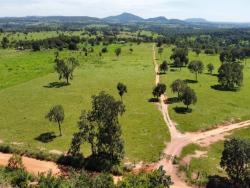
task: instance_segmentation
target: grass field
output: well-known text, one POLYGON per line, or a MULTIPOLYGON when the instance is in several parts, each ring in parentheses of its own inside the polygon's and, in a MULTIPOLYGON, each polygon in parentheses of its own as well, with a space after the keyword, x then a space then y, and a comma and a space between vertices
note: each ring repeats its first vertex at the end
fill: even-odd
MULTIPOLYGON (((171 68, 166 75, 161 75, 161 82, 167 84, 167 93, 168 97, 172 98, 178 96, 172 93, 170 86, 173 81, 177 79, 187 80, 189 82, 189 86, 194 89, 197 94, 198 101, 195 106, 191 105, 192 113, 182 113, 178 111, 185 106, 181 103, 174 103, 169 105, 170 114, 171 118, 178 124, 177 127, 181 132, 204 130, 209 129, 218 124, 228 121, 239 119, 243 120, 250 119, 249 105, 250 101, 249 94, 250 96, 250 88, 247 86, 250 85, 250 60, 248 60, 247 65, 244 69, 244 80, 243 85, 240 91, 235 92, 229 91, 221 91, 210 88, 218 83, 217 76, 212 76, 207 73, 206 65, 209 63, 213 63, 216 68, 214 73, 216 73, 221 63, 220 63, 218 55, 210 55, 200 54, 199 57, 193 53, 189 53, 189 57, 190 61, 197 59, 202 61, 205 65, 204 73, 198 76, 198 83, 192 83, 195 79, 195 75, 190 73, 187 68, 183 67, 181 71, 179 69, 171 68)), ((159 62, 160 64, 163 59, 167 59, 170 63, 169 57, 170 58, 172 52, 170 47, 164 48, 164 53, 160 57, 158 54, 159 62)))
MULTIPOLYGON (((208 152, 206 157, 198 158, 193 158, 190 163, 190 164, 186 173, 187 173, 188 179, 192 181, 192 174, 196 174, 199 172, 204 175, 206 176, 213 175, 225 175, 225 174, 224 170, 220 168, 220 160, 222 152, 224 147, 223 145, 224 141, 220 141, 212 145, 205 149, 208 151, 208 152)), ((243 139, 250 141, 250 136, 249 138, 250 132, 250 128, 245 128, 247 129, 238 130, 233 132, 233 134, 228 138, 234 138, 232 137, 243 139)), ((193 147, 191 145, 185 148, 187 150, 193 147)), ((203 182, 207 180, 205 176, 203 182)), ((188 154, 192 153, 190 149, 188 154)), ((205 148, 201 149, 204 150, 204 149, 205 148)))
POLYGON ((95 53, 88 57, 83 56, 79 53, 63 52, 62 56, 70 55, 78 58, 81 64, 75 73, 74 79, 69 86, 58 88, 48 88, 49 83, 58 82, 58 77, 56 73, 53 73, 53 51, 44 51, 35 53, 26 51, 24 52, 18 52, 11 50, 1 50, 0 67, 1 78, 0 83, 1 87, 0 92, 0 139, 6 142, 16 142, 22 145, 33 148, 42 148, 50 150, 54 150, 67 151, 73 134, 76 130, 76 123, 80 114, 82 109, 89 109, 91 104, 91 96, 103 90, 111 94, 119 99, 116 89, 117 82, 122 82, 126 84, 128 88, 128 94, 124 96, 124 102, 126 106, 126 112, 120 120, 122 126, 125 143, 126 159, 152 161, 157 160, 160 154, 169 138, 167 128, 155 104, 147 102, 151 96, 152 88, 155 82, 152 60, 152 44, 143 44, 141 45, 133 45, 134 53, 130 54, 129 51, 130 45, 122 46, 122 54, 119 58, 115 57, 114 50, 118 45, 113 45, 108 47, 109 53, 104 54, 102 58, 97 56, 100 47, 95 47, 95 53), (62 104, 65 110, 65 120, 62 126, 63 136, 55 138, 52 142, 43 143, 35 139, 42 133, 52 132, 59 133, 56 125, 49 122, 43 118, 50 108, 50 107, 57 104, 62 104))

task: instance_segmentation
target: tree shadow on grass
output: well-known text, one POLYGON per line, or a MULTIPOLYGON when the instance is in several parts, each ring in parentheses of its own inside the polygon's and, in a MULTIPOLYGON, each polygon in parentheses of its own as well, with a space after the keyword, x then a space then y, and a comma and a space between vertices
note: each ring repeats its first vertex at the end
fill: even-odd
POLYGON ((206 75, 213 76, 217 77, 218 75, 219 74, 215 74, 205 73, 206 75))
POLYGON ((173 98, 169 98, 166 100, 166 104, 172 104, 180 102, 179 98, 177 97, 171 97, 173 98))
POLYGON ((216 85, 211 86, 212 89, 219 91, 226 91, 235 92, 239 90, 237 88, 231 89, 233 88, 227 88, 222 86, 218 84, 216 85))
POLYGON ((46 132, 48 133, 43 133, 39 135, 39 136, 34 139, 43 143, 47 143, 51 142, 57 137, 54 132, 46 132))
POLYGON ((47 86, 43 86, 43 87, 48 88, 59 88, 70 85, 71 84, 69 84, 65 82, 53 82, 49 83, 47 86))
POLYGON ((192 112, 192 109, 188 109, 185 107, 175 107, 174 109, 176 113, 181 114, 187 114, 192 112))
POLYGON ((152 98, 148 99, 148 102, 152 103, 156 103, 160 101, 159 100, 158 98, 152 98))
POLYGON ((199 82, 195 80, 186 79, 186 80, 183 81, 186 82, 188 84, 194 84, 199 82))

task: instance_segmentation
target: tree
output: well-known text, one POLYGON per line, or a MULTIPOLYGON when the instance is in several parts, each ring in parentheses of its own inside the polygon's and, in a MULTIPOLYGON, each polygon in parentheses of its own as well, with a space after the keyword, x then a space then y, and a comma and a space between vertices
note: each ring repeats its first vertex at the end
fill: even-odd
POLYGON ((194 104, 196 104, 197 100, 197 98, 196 94, 193 89, 189 88, 191 87, 186 87, 182 94, 182 102, 185 103, 183 104, 187 106, 187 110, 189 109, 189 105, 194 104))
POLYGON ((71 143, 69 153, 74 156, 80 153, 81 144, 88 142, 91 146, 92 153, 91 157, 95 159, 94 163, 95 167, 99 170, 110 170, 114 165, 118 165, 124 157, 124 143, 122 137, 121 126, 119 123, 119 118, 125 111, 125 107, 121 101, 117 101, 111 96, 102 91, 98 96, 92 96, 92 110, 87 113, 83 112, 78 123, 79 131, 75 133, 71 143))
POLYGON ((157 97, 157 99, 163 94, 166 92, 166 85, 164 84, 159 84, 155 87, 154 88, 152 93, 154 97, 157 97))
POLYGON ((164 61, 163 62, 160 66, 160 71, 164 73, 165 74, 168 69, 168 64, 166 60, 164 61))
POLYGON ((189 61, 188 56, 188 49, 184 48, 177 48, 173 50, 173 54, 171 55, 170 59, 176 61, 176 58, 180 58, 179 59, 182 65, 187 65, 189 61))
POLYGON ((230 89, 234 89, 235 87, 239 87, 242 85, 243 79, 243 65, 240 64, 235 62, 231 62, 233 63, 223 63, 220 67, 218 73, 219 71, 218 77, 218 81, 221 85, 223 88, 230 89))
POLYGON ((185 89, 186 89, 187 85, 183 80, 178 79, 174 81, 171 85, 172 92, 175 93, 177 92, 178 94, 178 98, 180 101, 181 97, 181 92, 182 94, 185 89))
POLYGON ((116 48, 115 51, 116 56, 119 57, 121 53, 121 48, 116 48))
POLYGON ((243 188, 248 179, 250 174, 249 170, 250 160, 250 145, 248 142, 238 139, 233 139, 229 140, 226 140, 224 144, 224 149, 222 155, 220 164, 222 168, 226 171, 231 180, 236 184, 234 185, 241 185, 243 188))
POLYGON ((215 69, 214 65, 211 63, 210 62, 207 66, 208 71, 211 75, 212 74, 214 69, 215 69))
POLYGON ((158 54, 161 56, 164 50, 165 49, 161 47, 159 48, 158 49, 158 54))
POLYGON ((63 123, 64 119, 64 110, 62 106, 61 105, 57 105, 51 108, 51 109, 45 117, 47 119, 51 122, 54 122, 58 124, 59 132, 60 132, 60 136, 62 136, 61 125, 63 123))
POLYGON ((175 67, 181 68, 179 69, 181 70, 182 65, 183 67, 183 61, 182 63, 179 57, 177 57, 174 59, 174 63, 173 63, 175 67))
POLYGON ((39 51, 40 51, 40 46, 39 42, 33 42, 32 45, 32 49, 34 52, 39 51))
POLYGON ((69 79, 73 80, 73 73, 75 69, 79 64, 77 60, 74 58, 69 58, 65 60, 61 59, 58 59, 56 60, 55 69, 59 75, 59 80, 63 79, 62 78, 66 79, 68 85, 69 83, 69 79))
POLYGON ((192 50, 196 53, 197 56, 199 56, 199 55, 201 52, 202 51, 198 48, 196 48, 192 50))
POLYGON ((74 51, 78 50, 78 48, 77 43, 73 42, 70 42, 68 48, 70 50, 74 51))
POLYGON ((121 98, 121 101, 123 101, 123 98, 122 98, 125 92, 126 94, 127 92, 127 86, 122 83, 118 83, 117 85, 117 89, 121 98))
POLYGON ((8 49, 9 41, 7 37, 3 37, 2 41, 1 42, 2 48, 6 49, 7 47, 8 49))
POLYGON ((102 48, 102 52, 101 50, 102 53, 107 53, 108 51, 107 47, 102 48))
POLYGON ((195 61, 190 62, 189 66, 188 64, 188 70, 189 68, 190 72, 195 74, 196 76, 196 82, 197 80, 198 74, 201 74, 202 73, 204 68, 204 64, 200 61, 197 60, 195 61))

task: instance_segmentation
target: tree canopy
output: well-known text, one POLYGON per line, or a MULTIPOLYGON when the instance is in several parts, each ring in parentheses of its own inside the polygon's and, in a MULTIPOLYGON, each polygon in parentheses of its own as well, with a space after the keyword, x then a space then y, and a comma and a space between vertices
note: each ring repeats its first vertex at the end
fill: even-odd
POLYGON ((193 73, 194 73, 196 77, 196 82, 198 79, 198 74, 201 74, 202 73, 204 69, 204 65, 201 61, 197 60, 195 61, 190 62, 189 66, 188 64, 188 68, 192 74, 193 73))

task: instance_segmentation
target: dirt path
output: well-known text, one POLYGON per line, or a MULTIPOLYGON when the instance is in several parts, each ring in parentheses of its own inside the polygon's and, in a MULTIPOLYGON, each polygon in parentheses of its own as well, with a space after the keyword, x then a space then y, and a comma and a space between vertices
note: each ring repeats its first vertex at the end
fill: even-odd
MULTIPOLYGON (((53 162, 43 161, 42 161, 35 159, 26 157, 22 157, 23 161, 23 163, 27 171, 35 175, 37 175, 40 173, 46 173, 50 171, 54 175, 58 175, 62 172, 61 171, 58 165, 53 162)), ((8 165, 8 161, 12 154, 8 154, 0 153, 0 166, 6 166, 8 165)))
MULTIPOLYGON (((159 103, 159 108, 162 113, 164 119, 169 129, 171 137, 171 141, 166 147, 164 151, 164 157, 160 161, 155 164, 155 168, 160 168, 158 167, 163 166, 164 170, 166 171, 168 175, 171 175, 172 180, 174 183, 173 188, 192 188, 184 182, 178 175, 178 167, 175 165, 173 165, 173 159, 175 156, 179 156, 183 148, 191 143, 195 143, 203 145, 209 145, 219 140, 224 139, 225 135, 228 135, 228 133, 236 129, 242 128, 246 127, 250 125, 250 121, 247 121, 233 124, 226 126, 222 126, 212 130, 204 132, 181 134, 176 128, 175 123, 171 119, 169 115, 167 101, 167 95, 161 95, 159 103)), ((153 60, 155 68, 156 82, 156 86, 159 82, 160 84, 159 66, 157 62, 155 46, 153 46, 153 60)))

